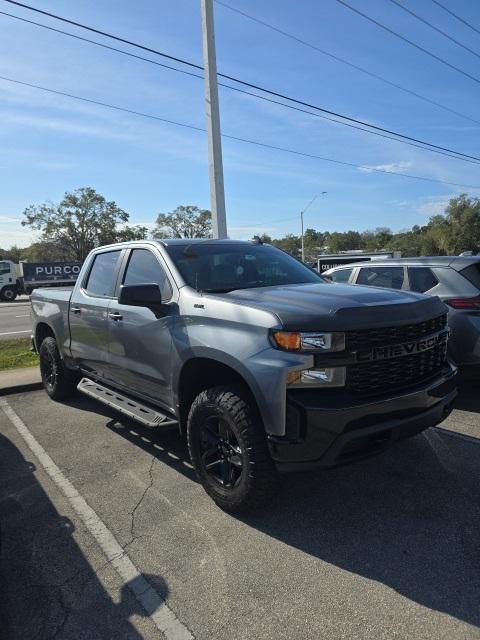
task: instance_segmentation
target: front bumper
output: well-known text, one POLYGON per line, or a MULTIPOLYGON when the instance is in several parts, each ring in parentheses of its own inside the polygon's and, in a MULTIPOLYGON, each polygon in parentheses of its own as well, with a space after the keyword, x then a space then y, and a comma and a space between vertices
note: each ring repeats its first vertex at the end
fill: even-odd
POLYGON ((287 393, 287 414, 286 437, 268 436, 270 453, 280 471, 295 471, 329 467, 354 461, 382 451, 395 442, 412 436, 441 422, 450 413, 456 394, 456 368, 449 364, 434 380, 410 389, 373 399, 357 398, 342 389, 308 390, 300 389, 287 393))

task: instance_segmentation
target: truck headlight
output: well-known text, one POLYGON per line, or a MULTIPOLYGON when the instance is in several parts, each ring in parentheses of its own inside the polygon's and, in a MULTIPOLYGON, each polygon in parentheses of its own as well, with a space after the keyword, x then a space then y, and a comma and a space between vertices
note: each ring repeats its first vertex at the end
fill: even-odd
POLYGON ((298 351, 323 353, 328 352, 341 351, 345 349, 345 334, 338 332, 324 333, 326 332, 297 332, 273 331, 272 336, 275 346, 281 349, 289 351, 298 351))
POLYGON ((287 385, 290 387, 302 388, 319 387, 341 387, 345 385, 345 381, 346 371, 345 367, 332 367, 330 368, 322 368, 298 370, 287 374, 287 385))

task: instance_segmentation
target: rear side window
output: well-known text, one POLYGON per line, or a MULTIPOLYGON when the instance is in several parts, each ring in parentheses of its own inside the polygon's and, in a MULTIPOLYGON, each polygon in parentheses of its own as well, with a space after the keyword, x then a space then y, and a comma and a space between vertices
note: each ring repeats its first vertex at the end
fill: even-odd
POLYGON ((85 288, 88 294, 95 296, 105 297, 109 297, 113 295, 115 284, 115 278, 117 262, 121 252, 119 250, 104 253, 100 253, 95 256, 93 264, 91 268, 85 288))
POLYGON ((476 263, 467 267, 459 272, 472 283, 476 288, 480 289, 480 263, 476 263))
POLYGON ((389 288, 398 289, 402 289, 404 278, 404 271, 403 267, 386 267, 378 266, 376 267, 362 267, 358 276, 356 284, 361 284, 365 285, 389 288))
POLYGON ((424 267, 410 267, 409 272, 410 290, 416 292, 423 293, 431 289, 437 285, 439 281, 430 268, 424 267))
POLYGON ((353 270, 352 268, 347 268, 349 269, 343 269, 333 272, 327 276, 326 277, 330 278, 333 282, 340 283, 347 283, 353 270))
POLYGON ((162 300, 167 300, 171 298, 172 294, 171 286, 167 278, 166 273, 153 253, 146 249, 134 249, 131 253, 124 279, 123 284, 127 285, 140 284, 148 284, 155 283, 159 285, 161 290, 162 300))

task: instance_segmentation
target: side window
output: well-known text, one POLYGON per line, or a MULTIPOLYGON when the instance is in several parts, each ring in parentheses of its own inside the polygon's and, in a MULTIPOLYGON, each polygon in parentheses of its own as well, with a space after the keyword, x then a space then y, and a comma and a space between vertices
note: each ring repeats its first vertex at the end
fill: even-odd
POLYGON ((334 282, 337 283, 347 283, 353 270, 353 268, 349 268, 347 269, 342 269, 332 273, 327 276, 329 278, 334 282))
POLYGON ((403 285, 404 275, 404 271, 403 267, 386 267, 378 266, 376 267, 362 267, 358 276, 356 284, 361 284, 366 285, 397 289, 401 289, 403 285))
POLYGON ((10 273, 10 264, 7 262, 0 262, 0 275, 8 273, 10 273))
POLYGON ((156 283, 160 285, 161 290, 162 300, 167 300, 171 298, 172 294, 172 289, 165 272, 158 260, 152 252, 146 249, 134 249, 131 253, 123 282, 126 285, 139 284, 156 283))
POLYGON ((409 267, 409 272, 410 290, 416 292, 423 293, 431 289, 438 284, 438 280, 430 268, 424 267, 409 267))
POLYGON ((115 275, 117 262, 121 252, 120 250, 96 254, 85 288, 88 294, 95 296, 107 297, 112 295, 115 287, 115 275))

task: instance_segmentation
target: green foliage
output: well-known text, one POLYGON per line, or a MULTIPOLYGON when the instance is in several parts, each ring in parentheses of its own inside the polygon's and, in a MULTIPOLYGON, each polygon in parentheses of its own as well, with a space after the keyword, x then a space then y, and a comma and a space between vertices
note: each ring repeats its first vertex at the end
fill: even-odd
MULTIPOLYGON (((14 246, 7 250, 0 249, 0 259, 11 260, 17 263, 21 260, 37 261, 82 260, 92 247, 117 241, 143 239, 148 237, 148 227, 126 225, 129 216, 113 202, 108 202, 90 187, 66 194, 59 206, 48 203, 26 209, 24 223, 41 232, 41 239, 24 249, 14 246)), ((306 261, 314 260, 321 253, 357 250, 375 251, 384 250, 401 252, 403 256, 432 255, 457 255, 464 251, 480 252, 480 199, 463 194, 450 200, 444 214, 432 216, 425 226, 416 225, 409 229, 394 233, 387 226, 365 231, 328 232, 307 228, 304 235, 306 261)), ((211 238, 211 212, 191 205, 177 207, 173 212, 158 214, 153 237, 158 238, 211 238)), ((299 259, 301 250, 301 237, 291 233, 276 239, 264 233, 259 238, 266 243, 271 243, 299 259)))
MULTIPOLYGON (((304 237, 307 260, 315 259, 320 253, 332 253, 355 250, 376 251, 384 250, 401 252, 403 256, 438 255, 457 255, 464 251, 480 252, 480 199, 468 197, 465 193, 455 198, 451 199, 444 214, 432 216, 425 226, 414 225, 411 229, 393 233, 387 226, 361 232, 351 230, 344 232, 320 232, 313 229, 306 229, 304 237)), ((302 237, 288 233, 284 238, 271 240, 273 244, 294 256, 299 257, 302 237)))
POLYGON ((287 234, 281 239, 276 239, 272 240, 272 244, 295 257, 299 257, 301 249, 301 238, 293 234, 287 234))
POLYGON ((145 237, 147 231, 144 227, 130 228, 126 226, 130 215, 118 207, 114 201, 108 201, 91 187, 85 187, 66 194, 58 205, 48 202, 38 206, 32 205, 25 210, 22 225, 28 226, 41 233, 41 242, 46 250, 45 242, 51 248, 56 247, 62 255, 60 259, 66 259, 83 261, 92 248, 119 241, 130 234, 145 237))
POLYGON ((34 366, 38 364, 38 356, 30 350, 30 338, 13 338, 15 339, 0 340, 0 370, 12 369, 22 367, 34 366))
POLYGON ((166 213, 159 214, 156 221, 156 227, 152 234, 155 239, 167 238, 209 238, 212 234, 211 212, 208 210, 200 209, 196 206, 188 205, 186 206, 178 206, 174 211, 166 213))

